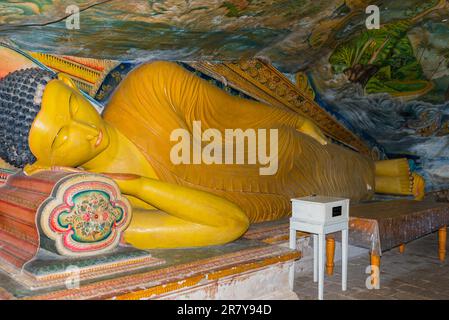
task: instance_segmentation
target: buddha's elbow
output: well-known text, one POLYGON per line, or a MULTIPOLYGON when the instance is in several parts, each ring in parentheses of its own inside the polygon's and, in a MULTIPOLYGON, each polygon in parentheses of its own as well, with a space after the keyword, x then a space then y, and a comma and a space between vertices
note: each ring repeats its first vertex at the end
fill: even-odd
POLYGON ((236 240, 242 236, 248 229, 250 224, 248 217, 241 210, 240 213, 230 218, 223 225, 219 226, 217 232, 217 236, 221 239, 220 243, 224 244, 236 240))
POLYGON ((237 236, 238 234, 237 238, 241 236, 248 230, 250 223, 248 218, 244 213, 241 217, 241 218, 235 220, 234 225, 234 229, 237 236))

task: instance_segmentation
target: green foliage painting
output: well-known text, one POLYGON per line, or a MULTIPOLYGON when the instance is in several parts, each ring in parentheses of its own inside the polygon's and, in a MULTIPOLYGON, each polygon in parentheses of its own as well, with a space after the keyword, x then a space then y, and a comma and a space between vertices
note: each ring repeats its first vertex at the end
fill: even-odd
POLYGON ((400 21, 388 24, 379 29, 367 30, 348 41, 338 46, 329 59, 335 73, 339 73, 344 72, 352 82, 358 82, 364 86, 366 93, 377 93, 384 92, 395 96, 420 94, 426 92, 432 88, 432 83, 425 78, 420 64, 414 52, 411 44, 407 36, 407 33, 411 27, 411 23, 407 20, 400 21))

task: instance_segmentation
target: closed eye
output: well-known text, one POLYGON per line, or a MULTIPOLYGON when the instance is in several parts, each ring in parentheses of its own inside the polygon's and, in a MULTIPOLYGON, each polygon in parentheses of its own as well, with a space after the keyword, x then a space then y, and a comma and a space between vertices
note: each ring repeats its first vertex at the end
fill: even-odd
POLYGON ((51 148, 54 149, 61 147, 64 144, 68 141, 68 130, 66 127, 62 127, 58 132, 53 140, 51 148))

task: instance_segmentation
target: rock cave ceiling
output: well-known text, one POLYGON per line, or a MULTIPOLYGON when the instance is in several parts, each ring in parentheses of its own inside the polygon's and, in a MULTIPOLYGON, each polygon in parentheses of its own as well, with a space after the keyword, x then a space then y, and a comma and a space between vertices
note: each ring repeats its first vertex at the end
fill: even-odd
POLYGON ((446 0, 367 1, 363 0, 173 0, 158 1, 150 0, 123 1, 117 0, 89 1, 63 0, 25 1, 8 1, 0 2, 0 38, 25 49, 60 54, 75 55, 87 57, 127 60, 158 59, 181 60, 193 60, 204 59, 218 61, 247 57, 264 57, 277 66, 281 71, 290 73, 309 68, 330 52, 341 42, 353 36, 365 26, 365 8, 370 4, 377 4, 381 11, 381 23, 386 24, 399 19, 410 19, 417 24, 429 19, 445 22, 445 27, 449 29, 449 12, 446 0), (66 9, 69 4, 77 4, 81 10, 79 30, 67 30, 65 25, 66 9))

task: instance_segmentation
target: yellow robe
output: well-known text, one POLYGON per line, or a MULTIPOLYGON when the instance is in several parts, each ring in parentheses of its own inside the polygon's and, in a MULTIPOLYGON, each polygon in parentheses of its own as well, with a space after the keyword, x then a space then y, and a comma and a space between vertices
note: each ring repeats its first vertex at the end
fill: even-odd
POLYGON ((334 144, 322 145, 312 138, 296 130, 297 115, 292 112, 253 101, 233 96, 191 73, 175 63, 167 62, 152 62, 140 66, 131 72, 122 82, 113 95, 103 115, 105 120, 113 125, 140 149, 157 174, 160 180, 191 187, 217 194, 239 205, 247 214, 251 222, 266 221, 280 218, 290 213, 290 198, 295 197, 316 194, 348 197, 355 201, 370 198, 374 191, 374 162, 364 156, 334 144), (202 130, 213 128, 220 130, 223 136, 225 129, 278 129, 278 172, 274 175, 259 175, 260 164, 173 164, 170 159, 170 150, 177 143, 170 140, 170 134, 174 129, 183 128, 192 133, 193 121, 201 121, 202 130))

